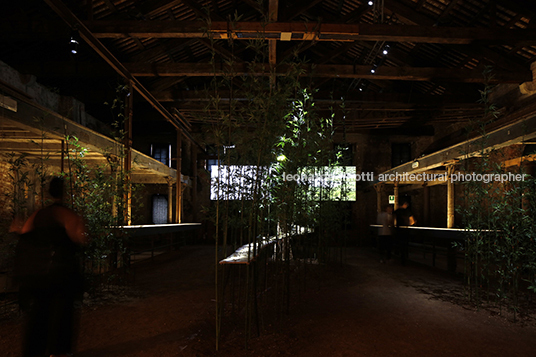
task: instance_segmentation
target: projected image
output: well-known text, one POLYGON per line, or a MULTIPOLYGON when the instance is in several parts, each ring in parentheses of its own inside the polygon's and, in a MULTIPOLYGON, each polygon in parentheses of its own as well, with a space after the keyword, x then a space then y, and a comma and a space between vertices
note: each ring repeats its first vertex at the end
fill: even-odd
POLYGON ((307 185, 310 199, 315 200, 348 201, 356 201, 356 168, 353 166, 335 166, 333 167, 323 166, 321 167, 308 167, 303 169, 299 176, 299 182, 303 185, 307 185))
MULTIPOLYGON (((302 169, 297 173, 283 173, 283 180, 289 184, 294 182, 298 185, 297 189, 302 190, 309 199, 317 201, 325 200, 340 201, 356 201, 356 168, 352 166, 343 166, 331 167, 323 166, 321 167, 307 167, 302 169)), ((256 166, 220 165, 211 165, 211 200, 253 200, 255 184, 260 186, 257 191, 262 195, 267 193, 267 178, 270 173, 268 168, 260 168, 256 166), (265 178, 257 181, 257 174, 265 178)))
POLYGON ((221 165, 211 165, 211 200, 252 200, 258 171, 263 175, 267 174, 265 168, 257 169, 257 166, 221 165))

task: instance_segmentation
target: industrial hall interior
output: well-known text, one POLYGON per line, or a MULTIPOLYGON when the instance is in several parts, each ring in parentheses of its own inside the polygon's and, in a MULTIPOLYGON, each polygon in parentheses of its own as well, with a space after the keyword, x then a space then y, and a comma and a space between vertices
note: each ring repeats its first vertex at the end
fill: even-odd
POLYGON ((3 356, 429 356, 532 355, 536 315, 536 1, 527 0, 28 0, 3 2, 0 17, 0 349, 3 356))

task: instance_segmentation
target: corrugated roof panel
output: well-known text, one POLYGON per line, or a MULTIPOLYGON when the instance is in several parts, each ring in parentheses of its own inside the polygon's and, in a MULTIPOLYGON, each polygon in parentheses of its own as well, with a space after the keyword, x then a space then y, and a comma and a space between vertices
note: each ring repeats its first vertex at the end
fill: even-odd
MULTIPOLYGON (((181 20, 185 21, 189 20, 189 21, 197 19, 196 15, 190 8, 182 3, 169 9, 169 12, 171 12, 176 20, 181 20)), ((153 19, 157 20, 158 19, 168 19, 169 17, 168 10, 165 10, 154 15, 153 19)))
POLYGON ((480 61, 477 60, 473 58, 472 58, 468 60, 465 65, 465 68, 472 69, 476 68, 480 65, 480 61))
POLYGON ((343 5, 343 6, 341 10, 341 16, 344 16, 349 14, 357 10, 366 5, 362 4, 358 4, 357 2, 353 1, 346 1, 343 5))
POLYGON ((324 1, 319 4, 321 6, 322 10, 327 11, 334 16, 343 17, 364 6, 368 6, 355 1, 343 1, 327 0, 329 1, 324 1))
POLYGON ((438 17, 442 14, 445 8, 444 6, 440 6, 437 2, 433 3, 429 3, 427 2, 423 5, 423 9, 425 9, 429 11, 431 13, 435 15, 438 17))
POLYGON ((134 52, 134 51, 139 50, 139 48, 132 38, 125 38, 123 39, 118 39, 113 41, 113 46, 114 46, 116 50, 122 51, 128 54, 134 52))
POLYGON ((125 11, 130 9, 134 9, 136 2, 137 1, 131 0, 110 0, 110 1, 118 11, 125 11))
POLYGON ((516 54, 522 57, 527 60, 530 60, 536 56, 536 48, 534 47, 525 47, 516 53, 516 54))
POLYGON ((415 47, 415 43, 407 42, 402 42, 404 43, 399 43, 395 44, 397 50, 401 51, 407 54, 409 54, 415 47))
POLYGON ((503 16, 511 18, 515 17, 518 13, 502 6, 503 5, 497 4, 497 13, 500 14, 504 14, 503 16))
POLYGON ((111 15, 114 11, 111 10, 106 3, 102 1, 103 2, 94 2, 92 12, 93 10, 93 16, 95 20, 99 20, 111 15))
POLYGON ((460 64, 466 60, 466 56, 458 53, 454 51, 445 51, 447 52, 443 52, 439 58, 440 63, 449 68, 455 68, 459 67, 460 64))
POLYGON ((485 10, 485 5, 480 2, 473 2, 467 0, 460 3, 460 6, 458 6, 451 12, 451 16, 459 20, 460 25, 466 26, 467 25, 473 23, 476 17, 481 15, 485 10))
POLYGON ((514 28, 523 29, 529 28, 528 27, 530 21, 531 20, 525 17, 523 17, 518 21, 516 22, 514 28))

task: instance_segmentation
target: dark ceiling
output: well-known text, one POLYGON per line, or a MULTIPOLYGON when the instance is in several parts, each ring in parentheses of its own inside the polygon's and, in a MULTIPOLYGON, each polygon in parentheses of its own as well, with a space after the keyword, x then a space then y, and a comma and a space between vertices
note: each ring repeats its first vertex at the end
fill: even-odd
MULTIPOLYGON (((238 1, 234 0, 26 0, 4 2, 0 16, 0 59, 21 72, 36 75, 39 82, 82 101, 90 113, 104 121, 111 114, 104 104, 115 97, 114 90, 124 77, 131 80, 136 91, 134 109, 136 120, 154 126, 154 120, 167 120, 177 127, 195 131, 202 105, 198 93, 213 76, 210 60, 214 53, 216 63, 234 62, 237 71, 248 72, 247 63, 254 57, 247 41, 261 29, 270 46, 266 62, 284 74, 283 65, 295 56, 308 63, 307 79, 318 92, 315 98, 325 110, 333 103, 333 98, 345 97, 346 114, 344 125, 347 132, 411 129, 437 123, 461 122, 482 116, 482 108, 477 102, 483 85, 485 65, 493 67, 495 83, 521 83, 532 80, 530 65, 536 58, 536 2, 529 0, 376 0, 372 6, 365 0, 238 1), (69 41, 74 29, 81 38, 77 56, 70 53, 69 41), (388 55, 382 53, 386 45, 390 45, 388 55), (231 46, 226 37, 234 38, 231 46), (214 41, 207 38, 209 32, 214 41)), ((340 116, 336 116, 337 126, 343 125, 340 116)), ((235 97, 241 89, 237 82, 235 97)))

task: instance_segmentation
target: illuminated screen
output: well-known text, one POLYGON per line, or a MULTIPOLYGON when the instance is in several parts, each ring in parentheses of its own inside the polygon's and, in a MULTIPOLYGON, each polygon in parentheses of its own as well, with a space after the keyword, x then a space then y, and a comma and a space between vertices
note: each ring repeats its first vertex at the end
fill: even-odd
POLYGON ((356 166, 323 166, 321 167, 310 167, 304 168, 298 176, 294 175, 291 177, 287 176, 288 179, 294 180, 298 177, 298 182, 303 185, 307 185, 309 198, 313 200, 352 201, 356 201, 356 166))
MULTIPOLYGON (((307 197, 312 200, 356 201, 356 170, 355 166, 343 166, 329 167, 325 166, 323 167, 309 167, 301 169, 299 173, 283 173, 283 180, 289 184, 293 181, 297 182, 300 188, 307 192, 307 197)), ((252 200, 255 184, 261 184, 259 192, 263 193, 267 192, 266 187, 266 179, 256 183, 257 174, 266 177, 269 173, 267 168, 257 168, 256 166, 220 165, 211 165, 211 200, 234 200, 252 200)))
MULTIPOLYGON (((221 200, 253 200, 254 185, 256 184, 257 170, 257 166, 221 165, 211 165, 211 200, 217 200, 218 198, 221 200)), ((266 174, 266 169, 260 167, 259 171, 263 171, 261 175, 266 174)))

